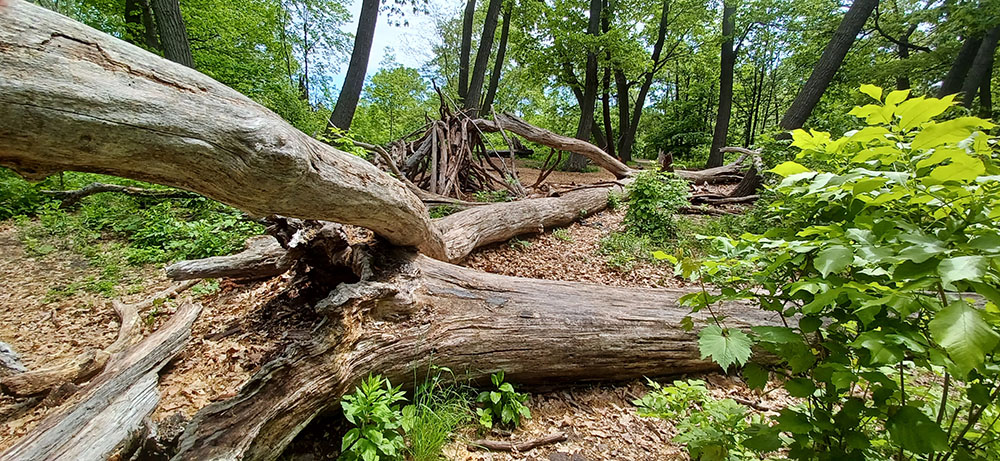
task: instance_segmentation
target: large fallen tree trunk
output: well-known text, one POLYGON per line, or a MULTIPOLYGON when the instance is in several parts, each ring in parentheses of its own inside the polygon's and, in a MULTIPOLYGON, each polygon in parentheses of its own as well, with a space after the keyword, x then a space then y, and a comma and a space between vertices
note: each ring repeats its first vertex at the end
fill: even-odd
MULTIPOLYGON (((676 303, 687 290, 619 288, 590 284, 537 280, 488 274, 393 249, 375 250, 371 267, 386 268, 359 282, 337 286, 315 309, 328 319, 312 338, 261 370, 233 399, 207 407, 196 416, 181 439, 179 459, 273 459, 312 418, 328 408, 335 408, 340 397, 373 369, 397 383, 411 383, 415 371, 431 365, 445 366, 476 379, 502 368, 510 380, 527 384, 613 380, 711 370, 717 366, 700 358, 695 333, 682 329, 681 320, 690 311, 676 303)), ((771 314, 739 303, 719 306, 731 328, 776 323, 771 314)), ((695 314, 696 325, 707 321, 703 314, 695 314)))
POLYGON ((307 136, 259 104, 204 75, 28 2, 13 0, 0 14, 0 163, 30 178, 40 178, 65 170, 87 171, 127 177, 190 190, 261 216, 272 214, 349 223, 368 228, 397 245, 419 247, 426 255, 442 256, 443 244, 431 225, 423 203, 398 181, 361 158, 343 152, 307 136))

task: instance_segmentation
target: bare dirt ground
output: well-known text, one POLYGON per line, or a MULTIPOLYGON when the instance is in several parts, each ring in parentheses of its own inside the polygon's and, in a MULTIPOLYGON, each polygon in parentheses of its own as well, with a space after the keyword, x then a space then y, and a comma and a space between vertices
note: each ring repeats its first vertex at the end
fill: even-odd
MULTIPOLYGON (((293 298, 310 288, 290 286, 288 275, 269 280, 243 283, 221 281, 217 289, 190 290, 177 299, 140 312, 148 333, 164 322, 182 300, 193 299, 205 307, 193 328, 191 341, 176 359, 163 370, 160 382, 162 400, 153 420, 160 420, 175 414, 188 417, 211 402, 228 398, 266 361, 282 351, 297 335, 306 333, 316 319, 293 298)), ((0 223, 0 340, 13 346, 29 369, 56 364, 89 350, 102 349, 115 340, 119 322, 107 297, 82 290, 66 290, 68 286, 96 275, 100 271, 78 255, 62 250, 43 255, 28 254, 19 240, 17 229, 10 223, 0 223)), ((513 460, 686 459, 682 449, 670 442, 674 430, 669 422, 638 417, 630 401, 643 395, 646 385, 635 382, 621 386, 574 388, 534 394, 529 405, 534 418, 508 438, 522 442, 556 431, 567 433, 568 441, 522 453, 493 453, 469 450, 465 443, 477 436, 472 429, 463 430, 445 452, 450 460, 513 460)), ((641 262, 628 272, 610 268, 596 252, 600 239, 620 226, 623 210, 601 212, 554 235, 552 231, 521 238, 522 244, 503 243, 476 251, 465 263, 470 267, 508 275, 643 287, 679 286, 668 265, 641 262)), ((342 423, 334 416, 313 423, 288 459, 335 459, 342 423)), ((10 446, 55 408, 39 405, 26 412, 10 413, 19 400, 0 393, 0 451, 10 446)), ((122 300, 135 303, 171 285, 160 268, 138 268, 118 287, 122 300)), ((762 401, 737 380, 712 374, 706 378, 716 395, 740 395, 756 401, 762 401)), ((564 184, 582 184, 615 179, 606 173, 553 173, 549 181, 564 184)), ((524 169, 521 180, 530 185, 538 170, 524 169)), ((781 399, 781 392, 771 392, 766 399, 781 399)))

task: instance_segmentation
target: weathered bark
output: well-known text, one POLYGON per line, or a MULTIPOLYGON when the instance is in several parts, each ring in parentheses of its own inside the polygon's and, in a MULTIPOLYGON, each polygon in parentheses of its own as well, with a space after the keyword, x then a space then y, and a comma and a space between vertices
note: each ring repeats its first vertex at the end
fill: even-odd
POLYGON ((464 11, 462 33, 460 45, 458 87, 459 103, 464 106, 468 90, 469 71, 471 51, 471 41, 474 22, 476 0, 468 0, 464 11))
POLYGON ((130 445, 141 432, 143 422, 158 404, 157 371, 182 349, 190 335, 190 327, 201 311, 201 305, 185 302, 168 322, 144 340, 111 358, 105 370, 78 392, 82 396, 75 404, 47 416, 38 427, 0 455, 0 460, 52 460, 61 459, 84 460, 103 460, 130 445))
POLYGON ((21 362, 19 354, 8 344, 0 341, 0 378, 1 378, 28 371, 21 362))
POLYGON ((169 62, 135 46, 111 38, 77 22, 22 1, 12 1, 0 19, 0 135, 0 163, 28 177, 37 179, 66 169, 123 176, 190 190, 261 216, 276 214, 366 226, 397 245, 417 246, 430 255, 443 255, 443 243, 431 226, 422 202, 399 182, 358 157, 341 152, 298 131, 275 114, 233 90, 193 70, 169 62))
MULTIPOLYGON (((338 287, 316 309, 332 320, 309 340, 261 370, 233 399, 211 405, 197 414, 181 438, 179 459, 273 459, 314 416, 336 405, 337 400, 373 369, 397 383, 411 383, 414 370, 428 366, 430 361, 477 379, 502 368, 510 381, 527 384, 580 381, 615 380, 712 370, 717 366, 700 358, 695 333, 686 331, 679 324, 690 311, 676 304, 686 290, 621 288, 578 283, 522 279, 478 272, 416 255, 396 253, 371 266, 389 268, 365 281, 338 287)), ((739 304, 718 306, 732 328, 775 323, 773 314, 739 304)), ((696 324, 705 324, 706 313, 693 314, 696 324)))
POLYGON ((984 82, 990 79, 993 65, 994 56, 1000 36, 1000 26, 996 26, 988 31, 984 37, 967 75, 962 90, 963 98, 962 102, 965 107, 972 108, 974 101, 984 82))
POLYGON ((509 441, 496 441, 481 439, 469 442, 468 447, 471 449, 483 449, 495 451, 508 451, 518 453, 523 453, 538 447, 564 441, 568 438, 566 434, 562 433, 553 433, 538 439, 517 443, 509 441))
POLYGON ((982 36, 968 36, 965 40, 942 83, 938 93, 939 98, 961 91, 968 71, 979 50, 982 40, 982 36))
POLYGON ((150 0, 150 6, 155 16, 160 39, 165 57, 170 60, 186 66, 193 68, 194 64, 186 29, 178 0, 150 0))
POLYGON ((494 63, 494 67, 490 78, 481 111, 483 113, 490 113, 492 108, 505 62, 505 58, 511 18, 511 9, 509 8, 503 12, 503 25, 501 29, 501 34, 494 63))
POLYGON ((986 73, 986 78, 984 78, 980 88, 980 109, 979 114, 980 118, 988 119, 993 117, 992 92, 992 78, 995 62, 991 62, 990 67, 986 73))
POLYGON ((349 131, 363 87, 378 17, 380 0, 362 0, 355 41, 345 78, 335 106, 330 116, 329 123, 340 130, 349 131))
POLYGON ((785 113, 779 126, 786 131, 801 128, 810 115, 841 65, 847 53, 855 41, 858 34, 877 4, 879 0, 854 0, 852 4, 813 69, 809 78, 785 113))
POLYGON ((90 350, 80 354, 76 357, 67 362, 2 378, 0 378, 0 388, 11 395, 20 396, 28 396, 38 394, 49 390, 67 382, 78 382, 92 377, 103 368, 111 355, 103 351, 90 350))
POLYGON ((501 203, 472 209, 450 215, 434 222, 448 243, 446 258, 450 261, 461 261, 476 248, 492 243, 505 241, 522 234, 534 232, 539 233, 548 227, 563 226, 606 208, 609 194, 616 193, 620 194, 624 191, 620 185, 612 183, 605 186, 571 191, 560 196, 501 203))
POLYGON ((724 7, 722 27, 722 33, 724 40, 721 47, 719 104, 713 137, 709 155, 705 168, 710 168, 722 166, 725 157, 721 149, 727 142, 732 106, 734 71, 736 56, 734 48, 735 18, 735 5, 730 2, 725 2, 724 7))
POLYGON ((233 255, 178 262, 166 267, 166 275, 173 280, 185 280, 207 278, 224 278, 247 279, 267 278, 282 274, 290 269, 301 254, 297 252, 290 252, 280 246, 272 236, 259 236, 251 239, 247 242, 247 247, 244 251, 233 255))
POLYGON ((464 106, 470 117, 475 118, 478 114, 481 101, 482 89, 485 80, 489 59, 492 53, 492 48, 502 0, 489 0, 481 38, 479 42, 472 74, 470 79, 468 91, 464 102, 464 106))

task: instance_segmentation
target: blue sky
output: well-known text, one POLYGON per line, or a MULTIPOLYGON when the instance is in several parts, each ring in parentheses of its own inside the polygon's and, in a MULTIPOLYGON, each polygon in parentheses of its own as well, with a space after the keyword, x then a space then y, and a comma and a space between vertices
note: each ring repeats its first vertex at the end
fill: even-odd
MULTIPOLYGON (((409 22, 409 26, 398 26, 392 25, 384 12, 380 14, 370 55, 367 75, 371 77, 379 68, 381 63, 387 54, 392 53, 398 63, 410 67, 419 67, 431 58, 431 47, 435 40, 434 20, 430 15, 408 13, 405 17, 409 22)), ((456 13, 465 5, 463 0, 429 0, 428 9, 439 14, 456 13)), ((349 10, 352 16, 352 21, 343 27, 343 31, 355 34, 357 27, 357 20, 361 6, 361 0, 352 0, 349 10)), ((332 79, 338 90, 342 83, 347 67, 348 56, 332 79)))

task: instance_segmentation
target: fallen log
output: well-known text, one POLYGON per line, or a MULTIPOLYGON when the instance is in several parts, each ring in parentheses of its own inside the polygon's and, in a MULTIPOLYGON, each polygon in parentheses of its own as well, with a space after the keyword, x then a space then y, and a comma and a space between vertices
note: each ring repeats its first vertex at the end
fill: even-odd
POLYGON ((21 359, 19 355, 9 344, 0 341, 0 378, 20 373, 27 371, 27 368, 21 363, 21 359))
POLYGON ((256 279, 273 277, 289 270, 295 263, 301 252, 297 251, 290 251, 281 247, 271 235, 252 237, 247 243, 247 248, 242 252, 233 255, 178 262, 167 266, 165 270, 168 277, 174 280, 184 280, 210 278, 256 279))
MULTIPOLYGON (((76 402, 47 416, 36 428, 0 455, 0 460, 105 460, 123 448, 131 446, 140 433, 143 421, 155 408, 159 399, 157 387, 158 370, 184 347, 190 334, 190 327, 201 311, 200 304, 184 303, 164 325, 142 341, 113 356, 104 371, 79 391, 76 402)), ((130 452, 123 455, 126 459, 130 452)))
POLYGON ((518 453, 522 453, 538 447, 561 442, 568 439, 567 435, 563 433, 553 433, 537 439, 518 443, 507 441, 496 441, 481 439, 472 441, 468 444, 469 450, 483 449, 495 451, 506 451, 518 453))
MULTIPOLYGON (((503 368, 509 380, 528 385, 627 379, 712 370, 717 365, 700 357, 695 332, 682 329, 681 320, 690 312, 676 301, 689 290, 620 288, 589 284, 516 278, 480 272, 409 253, 392 250, 374 253, 372 267, 383 268, 364 281, 337 286, 315 309, 329 320, 312 337, 262 369, 232 399, 210 405, 196 415, 181 438, 178 459, 273 459, 313 417, 331 408, 369 372, 379 372, 396 383, 411 383, 415 371, 431 365, 444 366, 477 380, 503 368)), ((741 303, 729 303, 719 306, 729 326, 739 328, 779 322, 772 314, 741 303)), ((709 321, 704 313, 692 315, 697 326, 709 321)))
POLYGON ((272 214, 345 223, 369 228, 396 245, 418 247, 427 255, 443 255, 443 243, 432 227, 422 202, 399 182, 370 163, 311 138, 252 100, 196 71, 109 36, 42 7, 19 0, 11 0, 4 8, 0 22, 0 165, 37 180, 60 171, 85 171, 126 177, 193 191, 261 217, 272 214))

